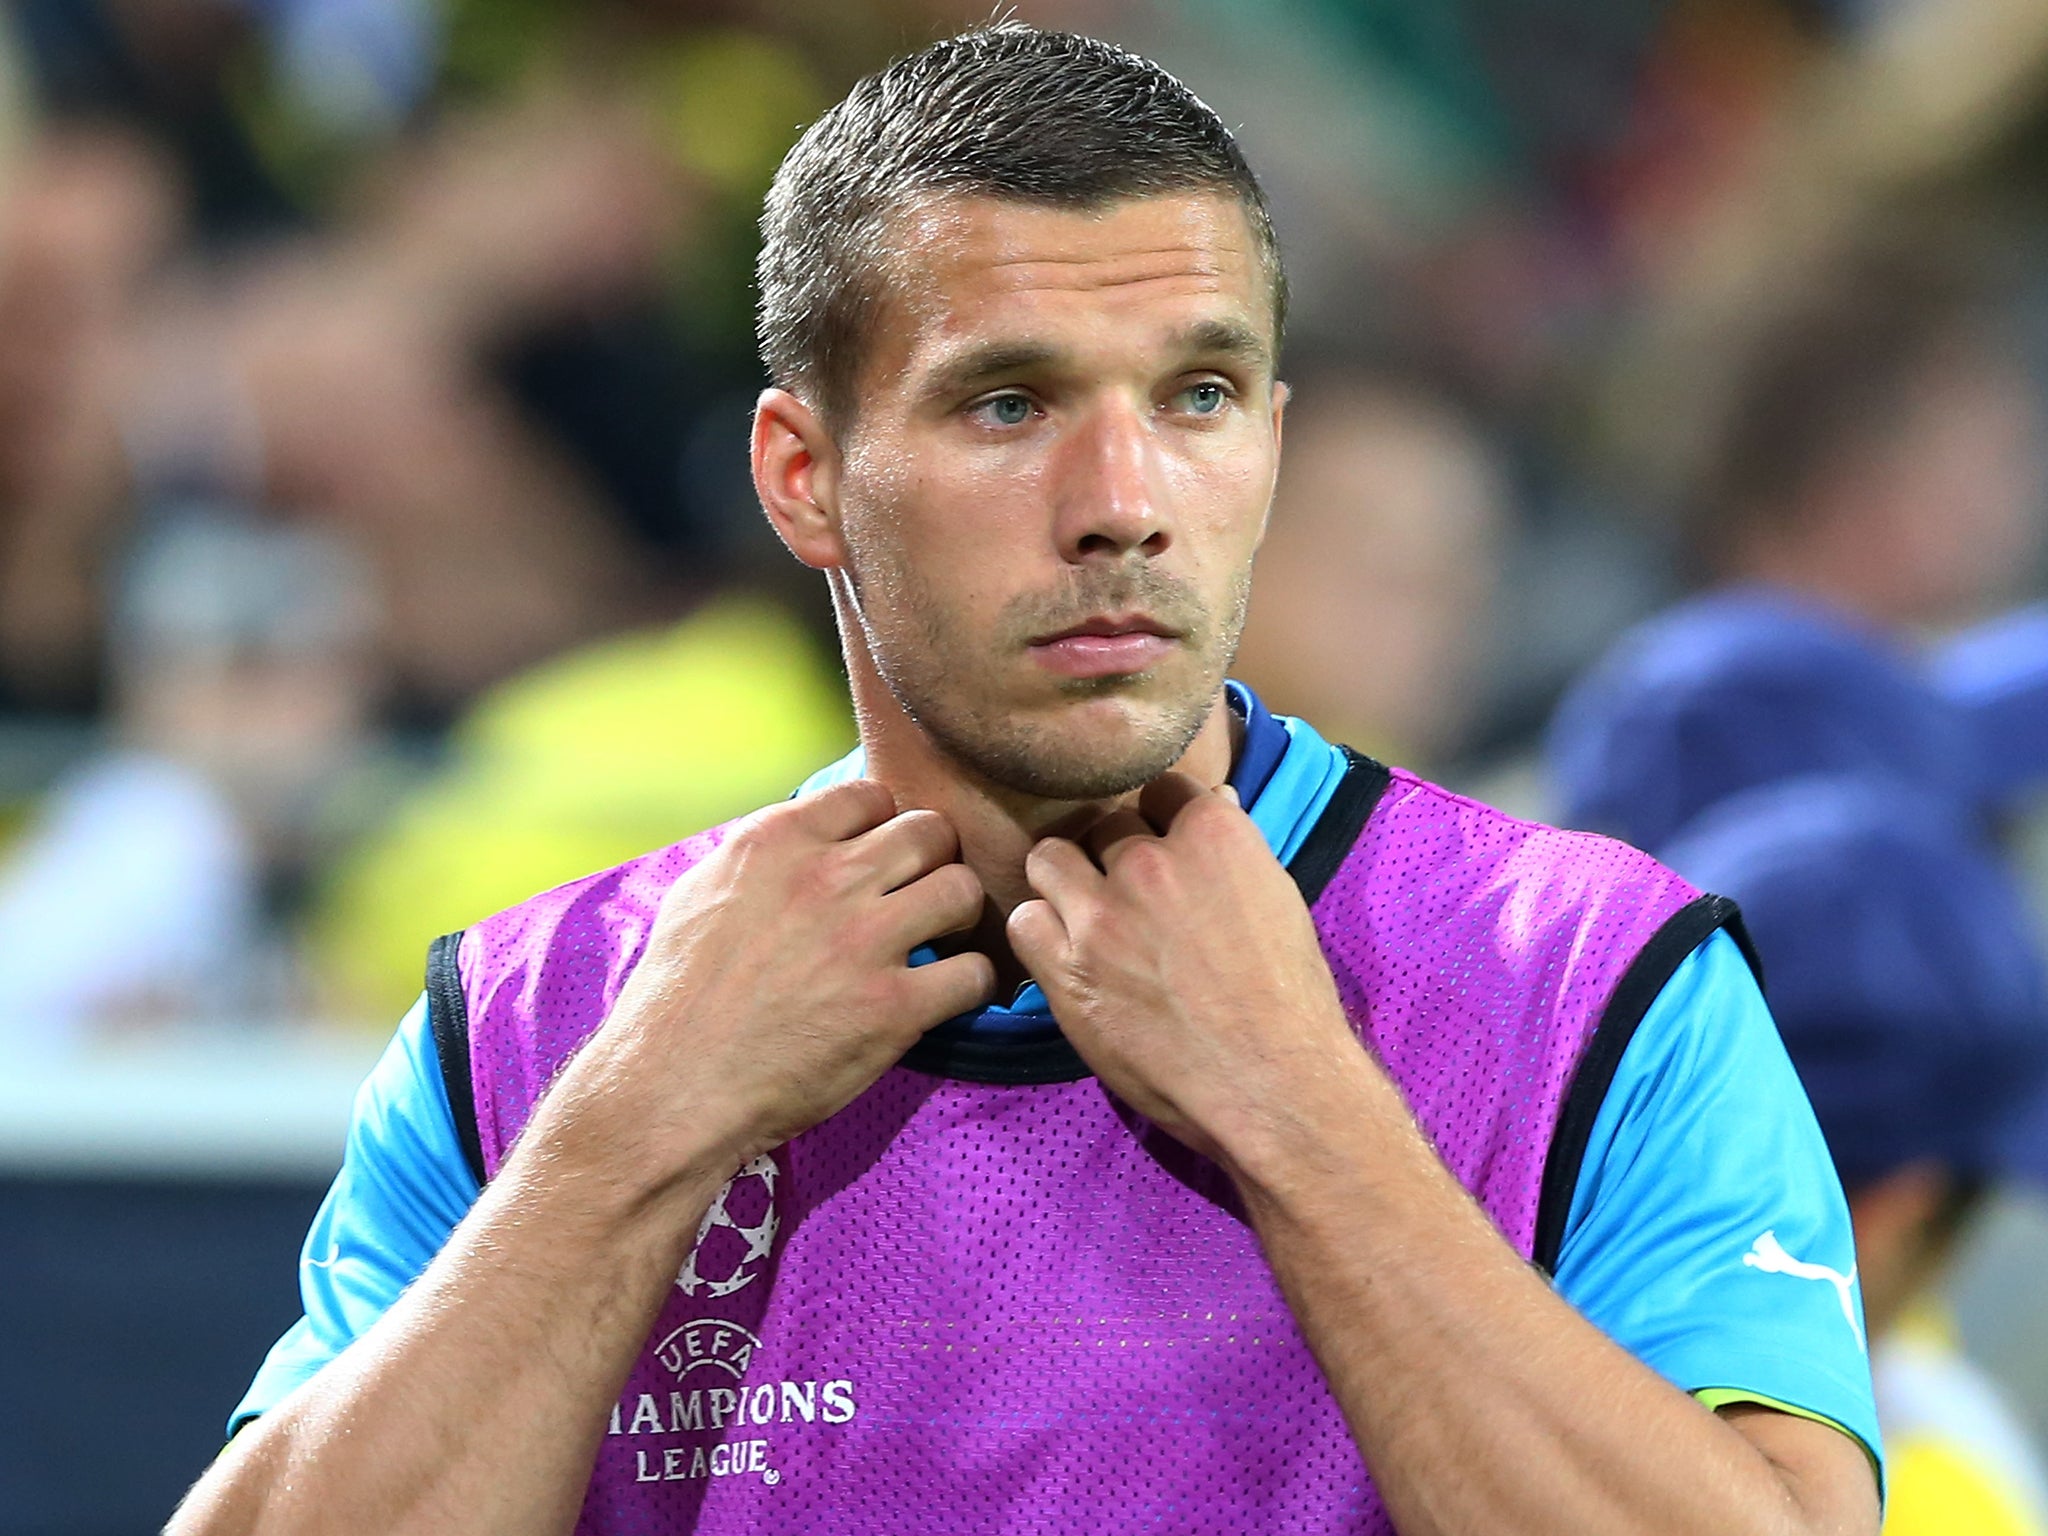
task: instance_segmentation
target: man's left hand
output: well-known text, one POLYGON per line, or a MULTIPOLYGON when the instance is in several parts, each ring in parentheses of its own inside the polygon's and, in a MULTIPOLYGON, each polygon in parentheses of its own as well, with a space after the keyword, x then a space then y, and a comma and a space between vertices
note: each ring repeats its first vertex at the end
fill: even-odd
POLYGON ((1356 1076, 1366 1058, 1347 1020, 1301 893, 1228 789, 1212 790, 1172 772, 1147 787, 1136 808, 1113 811, 1077 842, 1048 837, 1031 849, 1025 875, 1040 899, 1018 905, 1007 923, 1012 947, 1044 990, 1062 1030, 1104 1083, 1141 1113, 1190 1146, 1237 1172, 1242 1156, 1309 1113, 1317 1090, 1356 1076))

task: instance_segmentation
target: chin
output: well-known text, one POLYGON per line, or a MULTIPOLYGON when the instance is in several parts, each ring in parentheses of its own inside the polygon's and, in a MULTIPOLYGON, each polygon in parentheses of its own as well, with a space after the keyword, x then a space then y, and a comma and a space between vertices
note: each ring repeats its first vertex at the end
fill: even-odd
POLYGON ((1028 716, 970 732, 930 731, 943 750, 989 782, 1013 792, 1047 800, 1076 801, 1112 799, 1136 791, 1174 766, 1188 750, 1208 716, 1208 702, 1177 707, 1141 706, 1102 687, 1091 687, 1076 698, 1069 690, 1067 702, 1044 714, 1028 716))

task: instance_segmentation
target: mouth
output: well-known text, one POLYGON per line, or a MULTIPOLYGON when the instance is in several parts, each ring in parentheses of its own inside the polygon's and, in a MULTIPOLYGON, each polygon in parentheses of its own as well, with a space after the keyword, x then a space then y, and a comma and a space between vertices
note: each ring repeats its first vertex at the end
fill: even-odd
POLYGON ((1096 678, 1136 674, 1147 670, 1169 655, 1184 637, 1182 632, 1145 614, 1099 615, 1031 641, 1028 648, 1035 661, 1056 675, 1071 678, 1096 678))

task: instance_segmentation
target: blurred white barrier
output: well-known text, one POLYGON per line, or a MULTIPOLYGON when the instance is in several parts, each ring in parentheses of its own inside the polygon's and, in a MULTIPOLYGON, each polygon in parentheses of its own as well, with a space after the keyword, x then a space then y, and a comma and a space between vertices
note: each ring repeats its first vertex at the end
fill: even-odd
POLYGON ((2028 1191, 1998 1192, 1959 1254, 1948 1288, 1967 1351, 1996 1378, 2026 1415, 2048 1460, 2048 1196, 2028 1191))
POLYGON ((353 1094, 382 1046, 378 1038, 309 1031, 303 1028, 179 1032, 45 1059, 10 1062, 0 1073, 0 1176, 85 1175, 100 1177, 243 1179, 320 1177, 338 1168, 353 1094))

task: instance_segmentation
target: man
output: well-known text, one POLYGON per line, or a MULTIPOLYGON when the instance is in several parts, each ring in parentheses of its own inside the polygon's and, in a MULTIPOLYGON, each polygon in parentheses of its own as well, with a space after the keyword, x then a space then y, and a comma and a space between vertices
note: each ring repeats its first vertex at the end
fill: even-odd
POLYGON ((827 574, 837 606, 863 747, 788 803, 531 901, 435 947, 428 996, 364 1092, 346 1168, 308 1243, 308 1319, 280 1345, 173 1531, 1013 1531, 1055 1529, 1870 1533, 1878 1516, 1866 1361, 1833 1290, 1741 1264, 1758 1232, 1843 1271, 1853 1262, 1838 1185, 1718 903, 1624 846, 1518 823, 1336 749, 1223 684, 1278 467, 1280 271, 1260 192, 1221 121, 1152 64, 1089 40, 1002 25, 939 44, 863 83, 792 150, 769 197, 761 271, 763 348, 777 380, 756 413, 752 461, 765 510, 794 554, 827 574))

